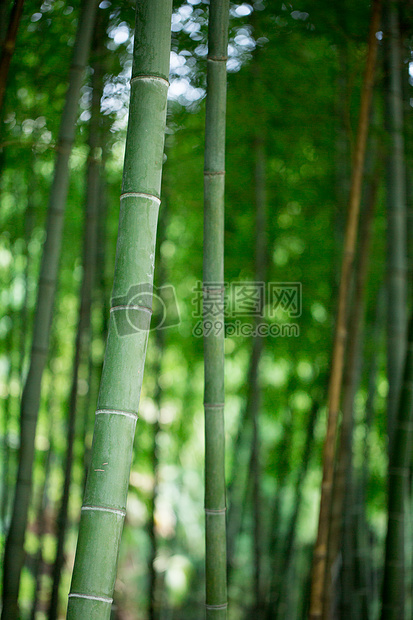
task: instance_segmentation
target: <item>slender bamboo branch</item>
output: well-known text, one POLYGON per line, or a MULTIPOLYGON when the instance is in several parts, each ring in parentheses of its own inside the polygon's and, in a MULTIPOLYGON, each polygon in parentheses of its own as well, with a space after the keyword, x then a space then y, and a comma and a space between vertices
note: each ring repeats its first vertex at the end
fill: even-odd
POLYGON ((163 157, 169 68, 172 0, 144 0, 137 2, 129 120, 127 134, 115 270, 108 338, 97 406, 91 462, 84 496, 76 555, 68 607, 68 620, 108 620, 110 616, 120 541, 124 521, 135 430, 144 368, 151 312, 155 247, 163 157))
POLYGON ((323 593, 325 578, 327 545, 334 469, 335 444, 339 409, 345 347, 347 335, 346 326, 351 273, 354 258, 357 233, 361 192, 370 107, 372 96, 377 48, 376 33, 380 28, 381 0, 374 0, 373 4, 365 74, 361 100, 359 122, 354 156, 344 248, 339 291, 338 307, 333 349, 328 398, 328 414, 327 429, 323 457, 323 473, 318 531, 313 558, 310 612, 310 619, 315 620, 321 618, 323 610, 323 593))

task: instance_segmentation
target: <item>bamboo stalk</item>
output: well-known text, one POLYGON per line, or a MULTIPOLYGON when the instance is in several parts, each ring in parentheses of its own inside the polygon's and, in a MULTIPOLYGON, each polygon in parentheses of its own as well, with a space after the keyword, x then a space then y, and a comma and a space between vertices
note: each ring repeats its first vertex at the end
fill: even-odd
MULTIPOLYGON (((360 234, 360 240, 359 259, 355 276, 355 285, 354 300, 348 323, 348 347, 346 363, 343 379, 343 390, 342 417, 337 450, 337 464, 334 479, 331 519, 328 546, 328 555, 325 590, 325 603, 324 616, 328 620, 336 598, 335 588, 337 584, 333 582, 332 577, 342 545, 343 519, 351 518, 344 509, 345 505, 350 506, 352 502, 346 502, 346 496, 352 494, 352 460, 354 416, 353 418, 354 400, 356 395, 360 372, 360 358, 363 334, 363 320, 365 312, 366 288, 368 273, 373 219, 381 171, 376 171, 375 175, 369 184, 367 195, 367 202, 360 234)), ((346 583, 343 564, 343 588, 346 583)), ((347 571, 347 581, 350 576, 347 571)), ((343 549, 342 558, 345 555, 343 549)))
POLYGON ((136 21, 130 104, 122 187, 120 216, 109 331, 96 414, 91 462, 85 491, 67 616, 69 620, 108 620, 110 616, 120 541, 124 521, 135 430, 145 361, 152 302, 153 273, 156 235, 163 158, 169 67, 172 0, 143 0, 136 3, 136 21))
POLYGON ((34 324, 30 365, 22 395, 19 463, 12 518, 5 549, 3 581, 3 599, 2 620, 15 619, 18 614, 17 603, 21 571, 24 559, 24 540, 31 490, 36 428, 40 399, 42 374, 47 360, 60 253, 64 214, 69 178, 69 157, 74 139, 78 100, 85 66, 88 58, 97 4, 97 0, 84 0, 78 26, 65 104, 58 139, 58 151, 49 203, 46 238, 43 251, 34 324))
POLYGON ((391 453, 389 465, 388 484, 388 521, 386 541, 386 551, 384 572, 381 620, 403 620, 405 616, 404 549, 404 505, 406 498, 408 477, 411 459, 413 420, 413 315, 410 320, 408 341, 399 406, 394 432, 394 448, 391 453))
POLYGON ((214 321, 216 326, 221 325, 221 329, 212 329, 204 338, 205 392, 204 396, 205 418, 205 506, 206 550, 206 618, 220 620, 227 618, 226 549, 225 445, 224 426, 224 212, 225 156, 226 88, 226 71, 229 5, 228 0, 211 0, 209 16, 205 142, 204 195, 204 270, 203 276, 204 322, 208 319, 207 306, 212 302, 219 305, 214 321))
POLYGON ((407 283, 406 192, 403 125, 403 107, 399 27, 398 2, 387 0, 386 20, 388 31, 385 38, 386 44, 386 127, 389 138, 389 146, 387 156, 387 257, 388 261, 387 282, 388 301, 387 320, 388 343, 387 366, 389 387, 388 396, 388 420, 389 452, 391 450, 394 420, 397 414, 403 370, 407 323, 406 305, 407 299, 407 283))
POLYGON ((323 457, 323 472, 317 540, 315 545, 313 559, 310 610, 309 615, 312 620, 316 620, 322 617, 323 609, 323 594, 325 578, 329 522, 331 507, 336 434, 339 410, 345 347, 347 336, 346 324, 348 308, 351 273, 355 252, 363 172, 370 110, 374 80, 375 64, 377 52, 377 42, 376 33, 380 28, 381 0, 374 0, 373 4, 368 45, 368 52, 361 100, 359 121, 354 156, 344 248, 339 291, 339 295, 328 397, 328 418, 323 457))
POLYGON ((289 578, 293 563, 295 542, 297 531, 297 524, 303 497, 303 485, 307 472, 310 459, 313 442, 315 425, 319 409, 319 403, 315 400, 312 405, 308 417, 307 425, 305 433, 305 442, 294 490, 294 494, 295 500, 294 505, 283 544, 283 549, 280 555, 283 559, 282 564, 282 570, 278 570, 275 576, 278 580, 278 582, 273 589, 278 595, 278 604, 274 608, 274 601, 270 601, 267 613, 267 620, 273 620, 286 617, 285 612, 282 608, 283 597, 288 589, 289 578))
POLYGON ((56 552, 52 575, 53 582, 48 615, 48 620, 56 620, 58 615, 59 593, 59 588, 64 560, 64 547, 68 522, 68 510, 74 450, 78 393, 79 372, 82 362, 88 364, 87 355, 90 349, 90 332, 92 293, 95 276, 95 271, 97 251, 97 237, 98 207, 100 184, 100 159, 98 155, 98 151, 101 140, 99 128, 100 108, 100 102, 103 91, 103 84, 101 72, 96 70, 96 64, 92 79, 92 91, 91 114, 89 133, 89 154, 87 168, 86 197, 86 209, 84 225, 83 254, 83 274, 81 287, 77 329, 72 372, 72 381, 68 405, 67 424, 67 446, 65 460, 65 470, 63 490, 57 521, 58 529, 56 552))

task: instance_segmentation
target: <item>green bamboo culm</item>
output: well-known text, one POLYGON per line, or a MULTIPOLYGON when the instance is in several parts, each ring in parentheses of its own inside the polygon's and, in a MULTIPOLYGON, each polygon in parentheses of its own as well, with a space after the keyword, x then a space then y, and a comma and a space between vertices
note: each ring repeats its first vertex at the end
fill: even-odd
POLYGON ((405 567, 404 563, 405 545, 405 503, 407 499, 412 447, 413 413, 413 315, 409 321, 408 340, 400 398, 394 429, 394 442, 389 461, 388 488, 388 521, 386 541, 386 549, 383 584, 382 611, 381 620, 402 620, 406 617, 405 604, 405 567))
POLYGON ((21 572, 24 561, 24 540, 31 493, 33 459, 34 461, 36 427, 40 400, 42 375, 47 360, 53 310, 57 281, 64 216, 69 178, 69 159, 75 134, 79 96, 86 64, 88 59, 98 0, 84 0, 79 19, 70 72, 68 88, 59 133, 53 182, 49 202, 45 241, 40 272, 29 369, 22 393, 20 420, 20 445, 18 471, 10 529, 6 540, 3 571, 3 599, 2 620, 15 620, 18 616, 17 604, 21 572))
POLYGON ((385 123, 388 136, 386 187, 387 217, 387 289, 388 293, 387 332, 387 368, 389 388, 388 393, 388 418, 389 454, 392 446, 394 422, 396 418, 402 379, 404 357, 407 333, 407 242, 405 156, 403 125, 402 63, 401 52, 400 19, 399 14, 402 3, 394 0, 386 0, 383 24, 386 28, 384 39, 385 47, 385 60, 386 112, 385 123))
POLYGON ((205 502, 206 552, 206 619, 224 620, 227 616, 226 550, 225 446, 224 427, 224 217, 225 159, 226 85, 226 71, 229 7, 229 0, 211 0, 209 12, 209 33, 208 42, 204 188, 204 265, 203 270, 204 328, 213 317, 214 329, 204 331, 205 399, 205 502), (207 310, 212 302, 219 313, 212 317, 207 310))
POLYGON ((170 50, 172 0, 138 0, 136 7, 136 22, 129 119, 126 144, 114 281, 107 343, 96 414, 91 460, 83 502, 78 541, 67 615, 69 620, 108 620, 110 616, 120 541, 124 521, 134 437, 146 352, 151 313, 155 246, 164 146, 170 50))

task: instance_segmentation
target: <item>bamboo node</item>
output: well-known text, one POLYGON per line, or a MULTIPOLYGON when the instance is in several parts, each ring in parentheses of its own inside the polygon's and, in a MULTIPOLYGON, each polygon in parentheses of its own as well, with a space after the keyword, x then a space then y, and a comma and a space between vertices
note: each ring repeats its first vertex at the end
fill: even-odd
POLYGON ((137 81, 160 81, 158 82, 165 84, 169 89, 169 81, 166 79, 159 76, 151 75, 139 75, 137 76, 133 76, 130 81, 130 85, 131 84, 137 81))
POLYGON ((225 176, 225 170, 223 171, 210 171, 204 170, 204 176, 225 176))
POLYGON ((134 420, 138 420, 138 414, 134 412, 120 410, 110 409, 97 409, 95 413, 96 416, 102 414, 107 414, 120 415, 126 417, 128 417, 134 420))
POLYGON ((152 194, 141 192, 125 192, 120 195, 120 200, 130 197, 141 198, 146 198, 151 200, 157 204, 158 206, 162 203, 161 202, 160 198, 152 194))
POLYGON ((102 602, 109 604, 112 604, 113 600, 112 598, 100 596, 91 595, 75 593, 70 593, 68 598, 78 598, 92 600, 102 602))
POLYGON ((226 507, 222 509, 209 509, 205 508, 204 510, 206 515, 218 515, 225 514, 226 512, 226 507))
MULTIPOLYGON (((102 506, 84 505, 86 506, 82 506, 81 511, 88 511, 107 512, 115 514, 121 516, 123 519, 126 515, 126 510, 120 509, 116 509, 108 507, 102 506)), ((103 470, 98 470, 101 471, 105 471, 103 470)))
POLYGON ((213 605, 205 604, 205 608, 209 610, 222 610, 227 609, 228 605, 228 603, 222 603, 224 604, 213 605))
POLYGON ((208 56, 207 59, 208 61, 215 62, 225 62, 228 60, 228 56, 219 56, 221 57, 213 56, 208 56))

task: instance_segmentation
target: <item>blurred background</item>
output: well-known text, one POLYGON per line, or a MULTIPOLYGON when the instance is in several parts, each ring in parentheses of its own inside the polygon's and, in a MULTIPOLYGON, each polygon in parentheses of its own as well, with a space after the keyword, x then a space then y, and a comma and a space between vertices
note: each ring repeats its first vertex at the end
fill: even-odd
MULTIPOLYGON (((321 0, 253 1, 231 5, 228 62, 225 271, 228 292, 246 283, 275 282, 284 294, 292 282, 299 310, 266 295, 258 317, 248 310, 228 318, 226 343, 226 446, 229 620, 253 617, 303 619, 308 609, 312 552, 317 530, 329 371, 347 205, 371 10, 368 1, 331 3, 321 0), (234 333, 229 323, 273 326, 272 334, 257 338, 234 333)), ((174 1, 169 101, 155 283, 170 290, 164 305, 157 304, 165 324, 150 334, 113 610, 117 620, 195 620, 201 618, 204 598, 203 344, 197 332, 197 283, 202 280, 203 174, 208 3, 202 0, 174 1)), ((47 365, 43 376, 29 517, 25 540, 26 557, 19 593, 20 618, 48 618, 59 528, 65 527, 58 618, 65 616, 107 328, 114 264, 133 48, 134 3, 103 0, 99 5, 90 57, 80 96, 75 140, 70 159, 70 179, 58 284, 47 365), (69 417, 75 413, 75 436, 66 519, 58 519, 64 484, 69 417), (97 206, 93 221, 97 237, 96 248, 83 252, 86 216, 91 199, 97 206), (77 341, 82 276, 92 263, 94 275, 82 307, 81 333, 77 341), (70 396, 74 372, 77 378, 75 411, 70 396), (91 174, 99 181, 90 189, 91 174)), ((1 550, 9 528, 17 468, 21 390, 28 367, 46 216, 79 11, 79 2, 25 0, 0 117, 0 392, 1 550)), ((382 24, 379 47, 361 215, 364 227, 371 235, 369 270, 362 299, 353 293, 352 312, 363 303, 363 332, 351 368, 354 389, 351 468, 352 496, 339 516, 347 524, 333 568, 338 582, 343 564, 350 572, 336 599, 342 618, 378 618, 387 523, 387 397, 389 385, 386 320, 396 309, 386 286, 386 199, 392 187, 386 168, 391 141, 388 104, 389 64, 386 60, 386 22, 382 24), (342 606, 351 599, 356 607, 346 616, 342 606)), ((405 1, 398 12, 399 71, 404 143, 405 201, 403 210, 405 307, 411 307, 413 234, 412 221, 412 65, 413 4, 405 1)), ((412 613, 412 492, 405 495, 406 543, 405 602, 407 619, 412 613)), ((0 22, 4 40, 12 5, 2 1, 0 22)))

